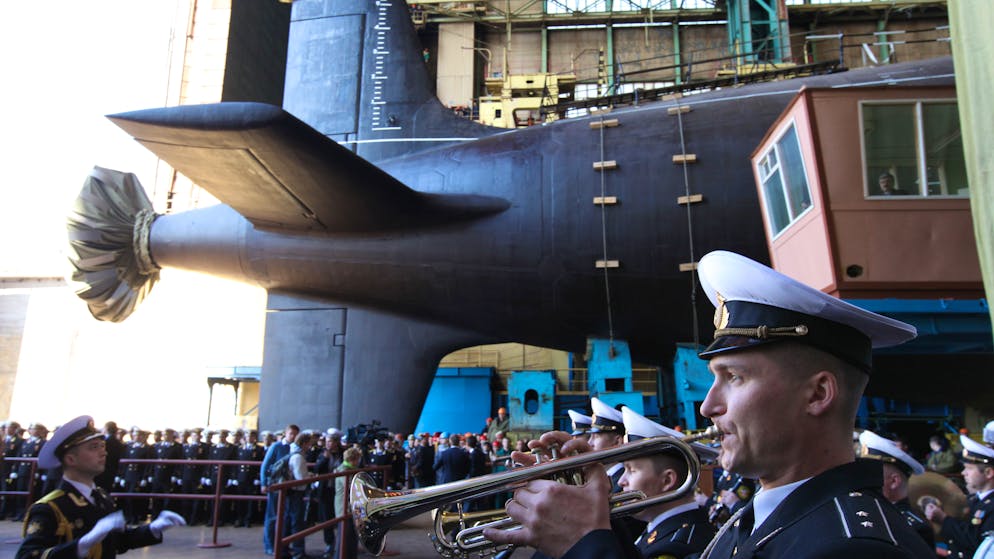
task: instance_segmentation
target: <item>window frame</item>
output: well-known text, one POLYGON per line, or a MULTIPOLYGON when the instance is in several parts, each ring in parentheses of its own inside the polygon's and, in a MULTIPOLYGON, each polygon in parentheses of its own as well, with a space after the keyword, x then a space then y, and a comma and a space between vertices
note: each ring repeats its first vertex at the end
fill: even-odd
MULTIPOLYGON (((887 200, 887 201, 937 199, 970 199, 969 191, 966 195, 954 194, 939 194, 931 195, 927 194, 928 184, 928 164, 927 157, 922 156, 927 153, 924 120, 924 105, 953 104, 956 108, 958 114, 958 98, 937 97, 935 98, 896 99, 870 99, 860 100, 858 104, 860 148, 863 194, 864 200, 871 201, 887 200), (870 194, 871 182, 868 170, 868 158, 866 150, 866 135, 864 107, 873 105, 884 106, 913 105, 915 140, 915 166, 918 176, 918 192, 897 196, 890 196, 879 194, 870 194), (920 192, 924 183, 926 192, 920 192)), ((962 126, 959 131, 962 137, 962 126)), ((904 186, 898 185, 907 190, 904 186)))
POLYGON ((755 170, 763 200, 762 208, 772 242, 785 233, 806 215, 813 210, 816 204, 812 189, 807 161, 801 146, 801 136, 798 130, 795 117, 791 117, 775 136, 771 136, 771 140, 767 144, 767 148, 761 152, 755 163, 755 170), (810 203, 808 207, 791 217, 793 212, 791 201, 792 196, 789 187, 784 179, 783 166, 783 158, 778 145, 792 128, 794 132, 803 172, 803 176, 810 203), (780 231, 775 231, 775 225, 772 218, 770 200, 765 185, 765 181, 778 171, 780 175, 780 188, 785 201, 789 219, 780 231), (769 153, 775 150, 777 161, 774 171, 764 175, 763 162, 768 159, 769 153))

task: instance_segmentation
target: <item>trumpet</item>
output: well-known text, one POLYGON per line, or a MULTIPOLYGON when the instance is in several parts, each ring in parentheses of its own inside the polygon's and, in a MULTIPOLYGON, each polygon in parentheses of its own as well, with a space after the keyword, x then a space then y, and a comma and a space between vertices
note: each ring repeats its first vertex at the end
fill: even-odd
MULTIPOLYGON (((627 516, 656 505, 682 498, 694 490, 700 474, 700 460, 690 443, 697 440, 717 437, 721 432, 713 426, 698 435, 682 438, 661 436, 643 439, 610 449, 585 453, 538 463, 533 466, 515 469, 426 488, 402 491, 386 491, 376 487, 370 475, 364 472, 355 475, 350 488, 351 508, 358 539, 369 552, 378 555, 383 551, 387 532, 394 526, 421 513, 455 504, 461 510, 461 501, 514 490, 533 480, 551 478, 564 478, 574 483, 582 483, 581 469, 594 463, 609 464, 649 456, 673 449, 684 458, 688 466, 688 475, 679 487, 667 493, 648 498, 640 492, 624 492, 612 497, 612 516, 627 516)), ((438 552, 446 557, 468 557, 471 551, 489 547, 495 552, 501 549, 481 535, 485 527, 513 530, 521 527, 500 510, 486 518, 487 522, 462 528, 451 541, 446 534, 446 520, 442 513, 436 515, 436 532, 433 537, 438 552)))

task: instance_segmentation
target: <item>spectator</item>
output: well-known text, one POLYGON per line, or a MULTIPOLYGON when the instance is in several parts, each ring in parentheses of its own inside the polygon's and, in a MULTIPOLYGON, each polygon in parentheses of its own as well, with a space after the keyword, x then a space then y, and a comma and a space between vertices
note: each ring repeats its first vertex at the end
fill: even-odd
POLYGON ((291 424, 285 428, 283 439, 269 447, 260 469, 260 484, 261 492, 267 495, 267 502, 264 522, 263 539, 265 554, 273 555, 273 546, 278 494, 269 492, 268 483, 268 467, 290 452, 290 446, 296 438, 300 430, 297 425, 291 424))
POLYGON ((960 471, 960 465, 956 456, 950 448, 949 442, 944 435, 932 435, 929 440, 929 444, 931 451, 928 455, 926 461, 926 469, 944 474, 957 473, 960 471))
MULTIPOLYGON (((345 559, 356 559, 358 552, 358 543, 356 537, 354 524, 350 514, 341 525, 333 557, 345 559)), ((352 476, 340 476, 335 479, 335 517, 345 516, 345 499, 352 476)), ((341 472, 357 469, 362 455, 359 449, 352 447, 344 451, 342 463, 334 471, 341 472)))
MULTIPOLYGON (((307 455, 316 440, 311 433, 303 433, 298 436, 290 446, 289 472, 294 480, 303 480, 313 476, 307 470, 307 455)), ((296 485, 287 490, 287 501, 289 517, 289 533, 297 533, 305 529, 305 495, 308 485, 296 485)), ((292 559, 302 559, 306 557, 305 550, 305 540, 303 538, 290 543, 290 549, 292 559)))

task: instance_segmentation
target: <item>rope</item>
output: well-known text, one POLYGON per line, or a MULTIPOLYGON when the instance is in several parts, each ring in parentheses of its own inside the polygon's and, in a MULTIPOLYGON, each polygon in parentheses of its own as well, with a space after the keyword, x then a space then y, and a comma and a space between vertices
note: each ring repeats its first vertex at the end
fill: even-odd
MULTIPOLYGON (((600 173, 601 199, 602 245, 604 266, 603 269, 609 336, 609 346, 613 352, 614 333, 613 324, 613 317, 607 263, 608 257, 606 223, 606 203, 604 202, 606 195, 606 171, 602 169, 600 173)), ((604 144, 604 119, 602 115, 600 118, 601 125, 599 129, 600 139, 600 162, 605 161, 604 144)))
MULTIPOLYGON (((685 193, 687 197, 686 209, 687 219, 689 250, 690 262, 696 262, 695 248, 692 221, 691 203, 689 200, 690 192, 688 166, 683 124, 679 99, 676 103, 681 150, 683 157, 682 166, 684 179, 685 193)), ((700 347, 697 305, 697 274, 696 269, 691 269, 691 285, 690 296, 693 338, 695 348, 700 347)))

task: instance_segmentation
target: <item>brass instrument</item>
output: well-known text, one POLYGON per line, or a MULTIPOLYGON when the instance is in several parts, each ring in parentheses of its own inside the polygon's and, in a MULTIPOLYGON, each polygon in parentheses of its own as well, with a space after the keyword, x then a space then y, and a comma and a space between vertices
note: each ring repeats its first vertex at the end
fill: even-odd
MULTIPOLYGON (((663 436, 643 439, 610 449, 584 453, 539 463, 534 465, 426 488, 401 491, 386 491, 376 487, 371 477, 365 471, 354 476, 350 491, 352 515, 359 540, 368 552, 378 555, 383 551, 386 533, 394 526, 421 513, 455 504, 461 510, 461 501, 514 490, 534 480, 553 477, 566 479, 574 483, 582 483, 581 469, 594 463, 609 464, 654 455, 667 450, 676 450, 687 462, 688 474, 681 486, 670 492, 648 498, 639 492, 625 492, 612 497, 611 517, 626 516, 652 506, 682 498, 695 489, 700 473, 700 460, 690 443, 700 439, 716 437, 721 432, 715 427, 711 427, 701 434, 681 439, 663 436)), ((481 536, 484 527, 514 529, 520 527, 501 510, 489 515, 486 523, 473 521, 477 526, 463 527, 452 542, 444 531, 433 536, 438 552, 444 556, 468 556, 470 551, 490 546, 495 553, 501 549, 481 536)), ((446 529, 446 518, 441 513, 436 516, 436 524, 446 529)))

